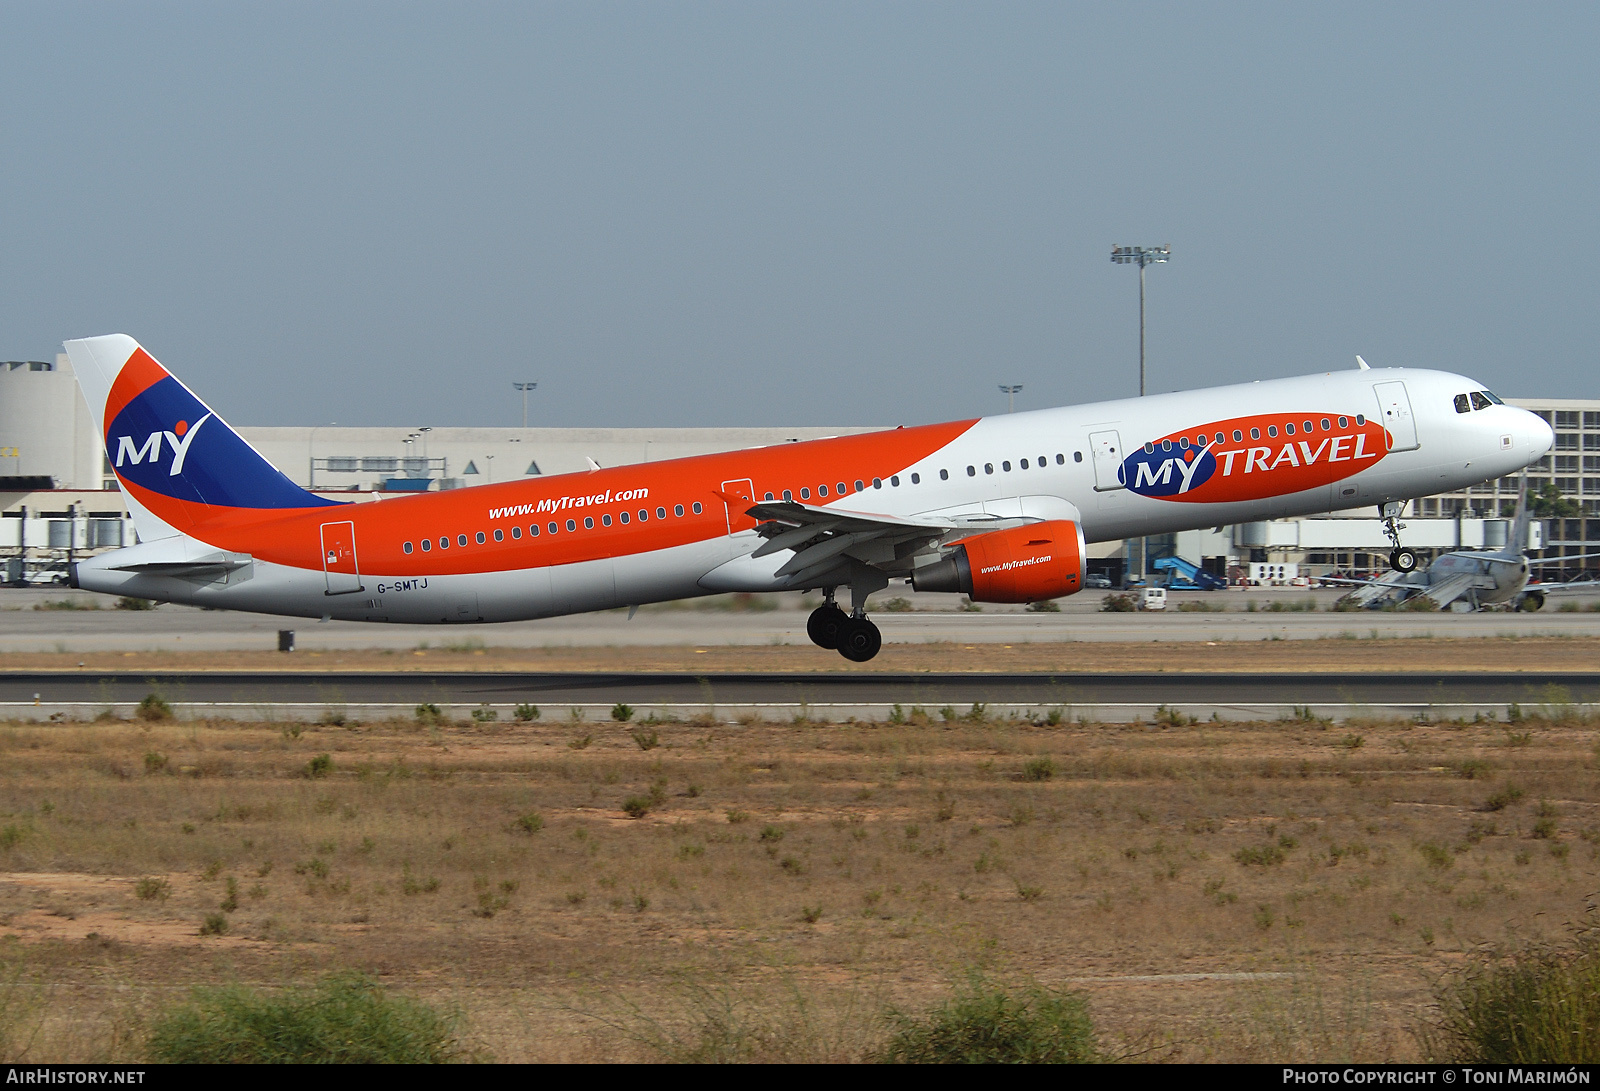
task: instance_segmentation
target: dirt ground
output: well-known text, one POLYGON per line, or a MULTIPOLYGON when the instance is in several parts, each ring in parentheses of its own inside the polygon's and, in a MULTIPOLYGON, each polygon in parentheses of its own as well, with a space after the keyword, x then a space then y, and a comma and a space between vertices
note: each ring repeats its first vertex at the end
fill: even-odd
POLYGON ((642 646, 498 648, 469 641, 460 645, 404 651, 358 650, 339 651, 174 653, 164 652, 11 653, 0 659, 0 666, 10 670, 171 671, 276 670, 652 671, 679 672, 848 670, 910 672, 1079 671, 1160 670, 1190 672, 1229 671, 1348 671, 1361 669, 1442 672, 1542 670, 1579 671, 1600 669, 1600 637, 1370 639, 1351 634, 1347 639, 1240 642, 941 644, 885 645, 880 655, 867 664, 849 664, 809 646, 642 646))
MULTIPOLYGON (((358 968, 401 990, 457 1008, 475 1050, 503 1061, 655 1059, 686 1055, 715 1025, 764 1059, 863 1060, 883 1041, 888 1011, 924 1008, 970 974, 1084 990, 1106 1049, 1148 1060, 1413 1060, 1435 980, 1483 944, 1562 938, 1581 920, 1600 886, 1600 757, 1593 723, 1557 709, 1550 720, 1487 722, 1044 724, 393 723, 355 727, 131 723, 0 725, 0 1060, 136 1060, 153 1016, 200 983, 302 983, 335 968, 358 968)), ((1416 643, 1469 670, 1488 641, 1416 643)), ((1304 668, 1302 645, 1272 661, 1304 668)), ((649 669, 677 669, 667 652, 649 669)))

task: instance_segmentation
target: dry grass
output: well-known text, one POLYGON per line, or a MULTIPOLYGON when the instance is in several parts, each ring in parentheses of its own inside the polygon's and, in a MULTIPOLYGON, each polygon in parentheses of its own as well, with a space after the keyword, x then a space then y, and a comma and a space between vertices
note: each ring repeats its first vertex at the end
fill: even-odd
MULTIPOLYGON (((1357 617, 1339 638, 1310 640, 1264 640, 1259 629, 1241 628, 1247 640, 1179 641, 1142 642, 1052 641, 1010 644, 944 642, 889 644, 870 663, 851 665, 851 671, 973 672, 1158 670, 1172 672, 1234 672, 1403 670, 1416 672, 1537 671, 1592 671, 1600 654, 1600 637, 1507 636, 1374 638, 1357 617)), ((288 655, 270 651, 252 652, 17 652, 6 655, 8 670, 62 669, 104 672, 241 670, 526 671, 612 670, 690 672, 743 671, 813 671, 839 668, 839 657, 807 645, 716 645, 495 647, 471 637, 456 644, 398 651, 365 649, 303 651, 288 655)))
POLYGON ((465 723, 310 726, 294 734, 265 725, 133 723, 0 726, 0 1061, 136 1059, 154 1015, 195 985, 303 983, 345 968, 464 1013, 474 1049, 506 1061, 719 1057, 860 1060, 882 1046, 887 1010, 916 1011, 942 1001, 969 972, 1086 992, 1105 1053, 1191 1060, 1412 1060, 1434 982, 1478 944, 1561 938, 1593 891, 1600 830, 1593 728, 1572 719, 1523 721, 1513 746, 1503 725, 1236 723, 1029 726, 1015 723, 658 725, 659 745, 643 751, 622 723, 465 723), (207 916, 226 918, 222 934, 200 935, 207 916), (651 801, 639 819, 623 812, 627 799, 651 801))

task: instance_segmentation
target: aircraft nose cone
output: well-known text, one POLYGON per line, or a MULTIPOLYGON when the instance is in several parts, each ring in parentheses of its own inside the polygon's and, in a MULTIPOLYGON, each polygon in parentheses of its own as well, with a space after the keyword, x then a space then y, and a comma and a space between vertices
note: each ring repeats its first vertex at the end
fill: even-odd
POLYGON ((1551 450, 1554 444, 1554 433, 1550 424, 1536 414, 1528 413, 1529 427, 1528 426, 1530 460, 1540 458, 1551 450))

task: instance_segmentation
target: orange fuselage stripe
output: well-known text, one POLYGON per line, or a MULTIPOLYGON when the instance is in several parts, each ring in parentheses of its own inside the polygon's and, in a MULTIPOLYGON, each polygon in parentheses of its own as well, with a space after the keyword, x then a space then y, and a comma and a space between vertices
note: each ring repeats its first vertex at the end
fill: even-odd
POLYGON ((872 478, 886 479, 954 441, 977 422, 968 420, 612 468, 363 503, 297 510, 219 509, 173 499, 124 481, 127 491, 152 512, 207 544, 286 566, 318 570, 323 568, 321 525, 352 521, 358 562, 362 572, 428 575, 479 573, 550 566, 650 552, 728 534, 729 516, 723 497, 725 483, 749 478, 757 498, 811 489, 813 504, 825 505, 843 498, 842 509, 872 512, 872 478), (542 503, 563 505, 553 511, 537 511, 542 503), (604 500, 643 491, 642 498, 604 500), (419 549, 422 538, 432 539, 430 552, 419 549), (523 529, 520 540, 510 536, 513 524, 523 529), (863 481, 867 495, 857 496, 857 480, 863 481), (848 495, 838 497, 838 483, 846 483, 848 495), (686 509, 682 518, 672 514, 679 503, 686 509), (577 523, 576 533, 565 529, 569 518, 577 523), (533 523, 541 529, 536 538, 527 532, 533 523), (629 524, 619 522, 624 509, 631 515, 629 524), (556 535, 547 530, 551 521, 560 524, 556 535), (466 548, 456 543, 462 533, 469 539, 466 548), (439 547, 440 537, 449 537, 449 548, 439 547), (493 539, 495 529, 505 532, 501 542, 493 539), (584 528, 585 517, 595 520, 593 529, 584 528), (666 508, 667 518, 658 519, 657 508, 666 508), (826 484, 828 497, 816 494, 826 484))

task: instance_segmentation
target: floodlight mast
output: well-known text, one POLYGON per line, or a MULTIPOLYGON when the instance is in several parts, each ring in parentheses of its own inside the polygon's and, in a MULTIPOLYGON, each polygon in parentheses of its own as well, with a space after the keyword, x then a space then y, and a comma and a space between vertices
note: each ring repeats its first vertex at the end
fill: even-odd
POLYGON ((528 415, 528 391, 536 389, 538 382, 513 382, 514 388, 522 393, 522 426, 525 430, 528 425, 527 419, 528 415))
POLYGON ((1139 268, 1139 319, 1140 341, 1139 394, 1142 398, 1146 392, 1145 336, 1145 269, 1148 264, 1169 262, 1170 256, 1170 246, 1158 247, 1117 246, 1112 249, 1111 262, 1118 264, 1137 264, 1139 268))
POLYGON ((1014 412, 1014 396, 1023 389, 1023 384, 999 384, 999 389, 1008 396, 1008 413, 1014 412))

